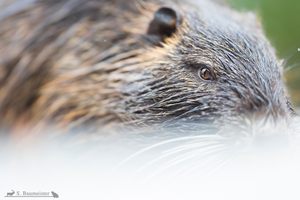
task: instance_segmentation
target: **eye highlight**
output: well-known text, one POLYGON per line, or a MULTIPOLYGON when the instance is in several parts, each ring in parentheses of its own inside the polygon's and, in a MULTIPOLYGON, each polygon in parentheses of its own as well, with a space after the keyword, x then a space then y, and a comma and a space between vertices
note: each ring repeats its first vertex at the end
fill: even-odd
POLYGON ((214 80, 215 78, 213 73, 209 68, 205 66, 205 67, 200 68, 198 71, 198 76, 202 79, 207 81, 210 80, 214 80))

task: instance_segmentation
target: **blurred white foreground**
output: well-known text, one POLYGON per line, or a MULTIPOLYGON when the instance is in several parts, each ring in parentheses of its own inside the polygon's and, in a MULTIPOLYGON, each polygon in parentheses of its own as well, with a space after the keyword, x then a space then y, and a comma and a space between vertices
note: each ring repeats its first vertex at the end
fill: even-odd
MULTIPOLYGON (((208 200, 212 199, 225 200, 269 200, 283 199, 287 200, 300 199, 300 157, 298 132, 300 122, 296 121, 287 130, 285 126, 263 126, 264 128, 254 128, 246 134, 240 130, 228 130, 227 134, 212 135, 183 132, 177 133, 173 130, 148 134, 126 133, 101 136, 97 135, 84 135, 58 136, 51 131, 43 137, 34 137, 20 142, 2 137, 0 157, 0 199, 10 199, 5 195, 12 190, 22 192, 45 192, 54 191, 59 195, 59 199, 72 200, 76 199, 115 200, 122 200, 187 199, 208 200)), ((27 197, 14 197, 14 199, 33 199, 27 197)), ((46 199, 40 198, 36 197, 34 199, 46 199)))

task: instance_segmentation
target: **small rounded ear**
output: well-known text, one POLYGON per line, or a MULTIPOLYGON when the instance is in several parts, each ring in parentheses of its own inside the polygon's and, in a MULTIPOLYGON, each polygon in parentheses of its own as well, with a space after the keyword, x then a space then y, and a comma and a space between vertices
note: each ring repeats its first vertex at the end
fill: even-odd
POLYGON ((171 8, 166 7, 162 7, 155 13, 154 18, 151 22, 148 29, 148 35, 155 36, 161 41, 163 41, 166 37, 170 37, 173 33, 175 33, 181 21, 180 17, 176 11, 171 8))

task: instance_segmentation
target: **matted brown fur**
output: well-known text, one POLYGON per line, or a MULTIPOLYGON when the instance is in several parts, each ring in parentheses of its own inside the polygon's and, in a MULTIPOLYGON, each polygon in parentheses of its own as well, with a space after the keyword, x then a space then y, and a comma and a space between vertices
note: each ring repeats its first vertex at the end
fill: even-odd
MULTIPOLYGON (((139 49, 146 44, 138 42, 140 35, 144 34, 152 17, 152 13, 141 7, 132 8, 116 7, 113 2, 97 1, 88 1, 83 3, 80 8, 72 8, 72 0, 65 3, 53 3, 49 1, 33 4, 21 11, 1 21, 1 26, 1 82, 1 120, 3 124, 14 123, 20 118, 32 121, 42 121, 54 118, 63 123, 67 123, 83 117, 98 117, 108 121, 112 119, 117 120, 121 117, 110 111, 106 102, 119 97, 118 91, 112 87, 121 88, 118 76, 129 78, 126 74, 134 77, 134 71, 121 66, 129 62, 136 62, 135 60, 146 62, 147 55, 142 55, 137 58, 128 59, 122 62, 118 60, 145 53, 145 49, 139 49), (111 59, 105 58, 112 54, 118 54, 111 59), (112 66, 113 62, 118 62, 118 66, 112 66), (126 47, 131 46, 130 52, 126 47), (129 13, 128 9, 134 11, 129 13), (107 73, 113 71, 115 73, 107 73)), ((139 73, 138 67, 135 72, 139 73)))
MULTIPOLYGON (((51 123, 74 127, 84 124, 95 124, 99 126, 107 126, 121 123, 148 124, 183 118, 194 120, 208 119, 224 116, 232 116, 251 111, 258 111, 270 114, 285 116, 290 112, 290 108, 281 75, 281 67, 273 49, 265 38, 258 23, 253 15, 248 13, 239 13, 228 8, 208 1, 190 3, 170 1, 162 2, 155 0, 151 1, 93 0, 40 0, 28 4, 11 12, 4 10, 0 20, 0 115, 2 125, 11 126, 19 122, 28 124, 51 123), (146 33, 157 9, 167 6, 172 8, 182 15, 183 21, 176 33, 158 45, 146 33), (183 69, 183 65, 194 67, 194 63, 207 64, 215 67, 216 74, 220 76, 219 83, 221 87, 214 83, 210 85, 195 78, 193 70, 183 69), (201 10, 201 6, 208 6, 201 10), (195 62, 198 58, 201 62, 195 62)), ((11 6, 18 6, 18 1, 11 6)))

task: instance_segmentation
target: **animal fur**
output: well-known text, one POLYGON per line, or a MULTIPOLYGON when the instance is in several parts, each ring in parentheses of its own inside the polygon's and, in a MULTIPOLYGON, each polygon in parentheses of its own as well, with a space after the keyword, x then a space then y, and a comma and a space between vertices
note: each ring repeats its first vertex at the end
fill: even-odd
POLYGON ((2 10, 0 17, 0 116, 2 126, 10 127, 16 125, 49 123, 66 127, 77 127, 82 125, 109 126, 124 124, 145 125, 158 123, 169 126, 176 121, 204 122, 250 115, 277 118, 290 116, 292 109, 286 93, 282 75, 282 67, 272 47, 264 35, 258 21, 252 13, 239 13, 226 6, 208 1, 163 1, 153 0, 149 1, 95 0, 36 0, 26 4, 16 1, 2 10), (161 7, 169 7, 176 11, 182 20, 175 33, 162 40, 146 33, 155 13, 161 7), (213 70, 217 77, 217 81, 203 81, 197 76, 197 72, 203 64, 213 70))

